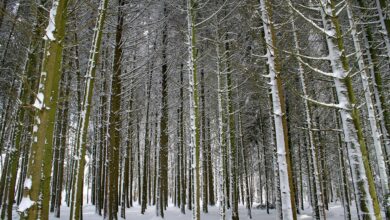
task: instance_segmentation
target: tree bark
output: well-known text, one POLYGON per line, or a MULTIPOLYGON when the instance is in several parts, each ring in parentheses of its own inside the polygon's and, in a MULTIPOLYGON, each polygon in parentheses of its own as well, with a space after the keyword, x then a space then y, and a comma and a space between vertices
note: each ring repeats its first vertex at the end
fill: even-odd
POLYGON ((54 2, 50 13, 55 21, 54 27, 56 32, 47 33, 45 37, 45 51, 42 64, 42 69, 37 98, 33 106, 37 108, 36 118, 33 130, 33 142, 30 153, 27 175, 24 185, 24 195, 20 207, 27 209, 19 209, 22 213, 22 218, 34 220, 38 215, 42 219, 48 219, 49 215, 50 187, 52 159, 52 143, 54 123, 57 105, 58 91, 58 86, 61 74, 60 69, 62 58, 63 41, 65 34, 65 29, 68 0, 59 0, 54 2), (40 207, 36 204, 40 202, 40 207))

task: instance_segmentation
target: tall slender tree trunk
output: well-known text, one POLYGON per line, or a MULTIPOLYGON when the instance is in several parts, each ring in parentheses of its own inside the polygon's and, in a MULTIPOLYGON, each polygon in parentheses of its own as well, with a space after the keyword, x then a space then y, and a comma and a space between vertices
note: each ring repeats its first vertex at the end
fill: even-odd
POLYGON ((61 140, 59 148, 58 165, 57 176, 53 177, 57 179, 56 193, 55 191, 56 197, 55 196, 54 206, 55 216, 59 218, 60 216, 60 210, 62 199, 63 174, 66 145, 68 141, 68 120, 69 110, 70 88, 70 82, 71 78, 69 73, 68 72, 67 87, 65 93, 65 98, 63 106, 63 121, 61 131, 61 140))
MULTIPOLYGON (((248 216, 251 220, 252 218, 251 208, 250 197, 249 183, 248 176, 247 161, 248 155, 246 149, 246 148, 244 145, 244 140, 242 128, 241 112, 240 111, 238 115, 239 131, 239 135, 241 159, 243 162, 244 176, 245 188, 245 204, 247 211, 248 216)), ((243 193, 244 195, 244 192, 242 192, 243 193)))
POLYGON ((142 195, 141 202, 141 213, 144 214, 147 207, 147 198, 148 192, 147 188, 148 184, 148 168, 150 165, 150 154, 150 147, 151 143, 150 142, 149 127, 150 121, 149 123, 150 105, 151 90, 152 82, 152 72, 149 72, 149 80, 147 88, 146 112, 145 131, 145 145, 143 163, 142 185, 142 189, 141 191, 142 195))
MULTIPOLYGON (((236 169, 237 171, 236 160, 236 152, 235 123, 233 102, 232 79, 231 73, 232 69, 229 61, 230 53, 230 47, 229 43, 225 43, 226 61, 227 70, 226 75, 226 93, 227 115, 227 127, 228 133, 227 137, 230 139, 227 141, 229 148, 229 158, 230 162, 229 165, 230 171, 229 169, 230 175, 230 193, 232 210, 232 220, 239 220, 238 207, 238 202, 239 200, 238 195, 237 178, 237 174, 236 169)), ((227 35, 226 36, 226 40, 228 40, 227 35)))
POLYGON ((213 165, 213 161, 211 145, 211 137, 210 118, 207 123, 208 123, 208 127, 207 125, 208 130, 208 134, 207 151, 207 157, 208 175, 208 191, 209 205, 213 206, 215 205, 214 186, 214 182, 213 165))
MULTIPOLYGON (((169 12, 164 2, 163 9, 163 15, 165 20, 163 25, 162 36, 162 85, 161 115, 160 130, 160 137, 159 166, 159 174, 158 176, 160 185, 159 185, 160 195, 158 203, 160 207, 159 213, 163 219, 164 217, 164 210, 167 206, 168 196, 168 137, 169 139, 168 130, 168 87, 167 83, 168 77, 167 50, 168 36, 168 28, 167 21, 169 12)), ((156 132, 157 134, 157 127, 156 132)))
MULTIPOLYGON (((351 33, 356 53, 355 55, 357 60, 363 88, 366 104, 371 133, 374 145, 377 164, 378 166, 380 181, 382 189, 383 195, 387 195, 389 192, 388 174, 387 176, 385 161, 384 156, 382 150, 382 145, 380 137, 381 135, 377 125, 376 116, 374 108, 374 104, 372 100, 372 96, 369 85, 368 77, 366 71, 366 66, 363 59, 363 55, 360 43, 358 36, 356 25, 354 21, 354 16, 351 8, 350 1, 347 1, 347 8, 348 18, 351 29, 351 33)), ((388 216, 390 213, 390 207, 387 207, 385 210, 388 216)))
POLYGON ((287 125, 285 113, 285 107, 284 98, 280 73, 280 68, 279 59, 276 48, 277 49, 274 29, 271 21, 272 15, 271 5, 269 0, 260 0, 260 5, 263 23, 263 25, 267 50, 267 54, 269 73, 271 94, 272 98, 272 105, 274 121, 276 139, 277 157, 279 170, 280 188, 281 192, 282 212, 283 219, 289 220, 292 219, 297 219, 295 210, 294 189, 292 186, 291 163, 289 156, 289 148, 287 140, 287 125))
POLYGON ((4 15, 8 12, 6 11, 7 9, 7 4, 8 0, 2 0, 0 3, 0 30, 2 27, 3 21, 4 19, 4 15))
MULTIPOLYGON (((344 211, 344 217, 346 220, 350 220, 352 219, 351 214, 351 207, 350 190, 348 186, 349 184, 349 179, 347 171, 347 167, 345 161, 345 155, 344 157, 345 148, 344 150, 345 145, 342 141, 342 137, 341 132, 338 132, 338 157, 340 165, 341 182, 342 184, 341 188, 342 188, 343 199, 344 211)), ((334 111, 334 116, 336 123, 336 129, 340 129, 340 117, 337 111, 338 110, 334 111)), ((332 88, 332 96, 334 100, 336 97, 336 93, 335 88, 332 88)))
POLYGON ((188 39, 188 54, 189 58, 188 62, 189 72, 189 91, 190 113, 190 145, 192 149, 192 155, 193 179, 194 177, 193 184, 194 188, 193 189, 194 194, 193 201, 193 220, 200 220, 200 175, 199 171, 200 151, 199 116, 199 104, 197 84, 197 54, 198 52, 196 46, 196 33, 195 29, 197 8, 197 0, 187 0, 187 5, 188 39))
MULTIPOLYGON (((19 158, 22 153, 28 151, 24 148, 29 148, 31 144, 28 141, 28 137, 23 142, 23 132, 32 132, 32 126, 34 118, 31 116, 35 113, 30 109, 26 109, 25 106, 33 104, 35 98, 31 92, 38 90, 38 82, 36 79, 39 73, 39 64, 41 60, 40 55, 43 47, 41 38, 43 34, 43 29, 42 25, 34 25, 32 32, 33 32, 30 44, 30 51, 27 56, 27 63, 25 69, 24 81, 22 85, 21 100, 21 106, 18 118, 19 122, 15 137, 15 150, 12 152, 10 160, 10 174, 11 176, 9 185, 7 215, 8 217, 12 216, 12 210, 15 197, 15 189, 19 165, 19 158)), ((43 9, 33 7, 32 11, 37 20, 37 24, 43 23, 45 19, 43 9)), ((23 175, 25 167, 23 165, 26 163, 21 163, 21 174, 19 178, 20 182, 24 181, 24 175, 23 175)), ((7 123, 3 123, 4 129, 7 123)), ((29 159, 26 155, 23 159, 29 159)), ((19 200, 17 200, 17 204, 19 204, 19 200)), ((6 119, 5 114, 3 119, 6 119)), ((0 14, 2 13, 0 8, 0 14)), ((1 21, 0 23, 0 29, 1 27, 1 21)), ((3 112, 7 114, 7 111, 3 112)), ((0 134, 4 134, 4 131, 0 134)))
POLYGON ((34 220, 38 215, 42 219, 48 219, 49 210, 50 192, 51 169, 52 163, 52 144, 54 123, 57 105, 58 91, 58 87, 61 73, 62 53, 64 39, 68 0, 57 0, 53 2, 50 12, 51 21, 50 19, 45 38, 45 51, 42 64, 42 69, 37 97, 33 106, 37 109, 33 131, 33 143, 31 148, 28 166, 27 177, 24 183, 24 195, 18 210, 22 213, 22 218, 34 220))
MULTIPOLYGON (((319 179, 319 171, 318 167, 317 158, 318 158, 314 139, 313 130, 312 120, 311 115, 311 108, 307 99, 304 99, 305 117, 305 124, 307 128, 308 141, 310 156, 309 162, 311 171, 308 175, 312 178, 311 179, 313 186, 312 196, 313 200, 313 213, 315 218, 319 220, 322 219, 326 219, 321 190, 321 185, 319 179)), ((300 61, 298 64, 298 72, 301 86, 304 98, 308 96, 308 94, 305 80, 303 64, 300 61)), ((296 22, 292 21, 293 36, 295 45, 295 53, 299 56, 300 52, 298 48, 300 48, 296 27, 295 23, 296 22)), ((292 13, 291 7, 289 12, 292 13)), ((291 4, 290 0, 287 2, 291 4)))
POLYGON ((118 0, 118 10, 115 42, 114 57, 112 81, 111 92, 111 105, 109 129, 109 140, 110 149, 108 153, 109 174, 108 172, 109 184, 108 192, 109 196, 107 201, 108 203, 108 219, 118 219, 117 215, 119 203, 118 194, 120 189, 118 188, 119 170, 119 163, 121 139, 121 119, 120 115, 121 105, 121 93, 122 89, 121 80, 122 69, 123 49, 124 44, 123 37, 124 11, 124 7, 127 1, 125 0, 118 0))
POLYGON ((368 154, 362 131, 359 112, 356 106, 356 100, 352 86, 352 80, 350 75, 348 75, 349 70, 349 66, 345 52, 341 29, 338 19, 335 15, 335 4, 333 0, 321 0, 324 6, 321 12, 323 23, 326 33, 326 40, 329 52, 329 57, 333 73, 333 78, 336 89, 336 92, 340 108, 341 120, 344 134, 344 138, 348 148, 348 152, 352 168, 352 177, 355 184, 356 193, 355 194, 357 201, 359 201, 359 206, 361 217, 365 219, 382 219, 381 216, 373 178, 368 158, 368 154))
POLYGON ((180 91, 180 142, 180 152, 181 158, 180 162, 181 172, 181 178, 180 176, 181 182, 181 213, 185 214, 186 194, 186 187, 187 189, 186 180, 186 151, 184 147, 185 146, 184 141, 184 131, 185 133, 184 124, 184 89, 183 68, 183 64, 181 64, 180 73, 180 86, 181 84, 180 91))
MULTIPOLYGON (((379 49, 373 44, 374 38, 372 29, 369 25, 365 25, 362 32, 365 46, 368 51, 366 51, 367 55, 367 61, 373 83, 373 91, 375 102, 376 111, 379 118, 379 122, 382 135, 383 144, 385 145, 386 153, 386 165, 389 170, 390 165, 389 163, 390 145, 390 133, 389 135, 390 127, 390 111, 387 103, 385 99, 385 94, 382 76, 383 73, 381 72, 379 63, 380 57, 379 49)), ((358 4, 362 13, 367 13, 367 7, 365 2, 361 0, 358 0, 358 4)))
MULTIPOLYGON (((225 175, 225 167, 224 160, 225 162, 224 153, 224 140, 223 117, 222 100, 221 81, 222 69, 221 71, 222 65, 219 43, 218 42, 216 46, 217 60, 217 91, 218 113, 218 135, 219 157, 219 164, 218 179, 219 185, 218 189, 219 189, 218 196, 219 204, 220 220, 226 220, 226 196, 225 198, 226 192, 226 187, 224 175, 225 175)), ((217 30, 217 38, 219 38, 218 28, 217 30)))
POLYGON ((207 162, 208 156, 206 142, 206 134, 205 103, 205 92, 204 88, 205 84, 204 77, 204 71, 202 68, 201 73, 200 87, 201 115, 201 135, 202 157, 202 209, 204 213, 208 213, 208 169, 207 162))
MULTIPOLYGON (((129 191, 129 186, 131 184, 129 175, 130 176, 132 172, 131 161, 130 161, 132 157, 132 137, 131 118, 132 114, 131 114, 133 102, 132 98, 131 97, 128 103, 128 105, 129 111, 127 119, 128 120, 127 127, 128 125, 127 132, 127 136, 126 145, 124 151, 124 155, 122 159, 122 174, 123 178, 122 179, 121 200, 121 217, 125 219, 125 215, 126 207, 128 207, 129 192, 131 193, 131 191, 129 191)), ((132 92, 131 95, 132 97, 132 92)))

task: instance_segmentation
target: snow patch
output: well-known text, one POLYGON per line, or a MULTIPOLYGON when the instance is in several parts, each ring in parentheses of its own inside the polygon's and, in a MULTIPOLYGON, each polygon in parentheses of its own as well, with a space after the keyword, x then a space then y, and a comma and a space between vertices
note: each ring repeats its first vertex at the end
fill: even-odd
POLYGON ((41 91, 40 93, 38 93, 34 103, 33 106, 38 109, 41 110, 43 107, 44 95, 41 91))
POLYGON ((58 1, 54 1, 52 7, 50 11, 50 14, 49 23, 46 29, 46 35, 42 38, 45 40, 49 40, 54 41, 55 39, 54 35, 55 27, 55 19, 57 11, 58 5, 58 1))
POLYGON ((24 212, 28 209, 35 204, 35 202, 31 200, 29 196, 25 197, 23 197, 23 200, 22 198, 20 205, 19 203, 18 212, 24 212))
POLYGON ((40 118, 36 116, 35 119, 37 124, 39 125, 40 123, 40 118))
POLYGON ((32 182, 31 178, 27 178, 26 180, 25 178, 24 184, 24 188, 27 189, 31 189, 32 183, 32 182))
POLYGON ((12 10, 12 12, 15 16, 17 14, 20 4, 21 3, 16 3, 12 10))

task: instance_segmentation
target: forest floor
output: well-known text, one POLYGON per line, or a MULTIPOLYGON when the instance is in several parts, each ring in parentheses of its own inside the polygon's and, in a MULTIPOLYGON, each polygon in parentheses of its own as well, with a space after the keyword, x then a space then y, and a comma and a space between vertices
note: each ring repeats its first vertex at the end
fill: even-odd
MULTIPOLYGON (((143 216, 140 212, 141 208, 139 205, 135 205, 135 206, 131 208, 126 210, 126 218, 134 220, 157 220, 162 218, 156 216, 155 211, 156 213, 155 207, 149 207, 143 216)), ((185 210, 188 212, 185 215, 181 213, 179 208, 169 205, 165 213, 165 220, 192 220, 192 214, 190 210, 185 210)), ((327 213, 327 220, 344 220, 343 206, 339 203, 335 203, 330 205, 329 210, 327 213)), ((252 220, 276 220, 276 213, 274 209, 270 210, 270 214, 266 214, 266 210, 260 209, 252 209, 252 220)), ((103 218, 95 213, 95 207, 91 205, 85 205, 83 208, 83 220, 99 220, 103 218)), ((219 220, 219 211, 218 207, 209 207, 209 214, 201 213, 201 220, 219 220)), ((298 217, 299 220, 308 220, 312 219, 311 214, 311 209, 307 207, 298 217)), ((61 210, 61 216, 60 220, 69 220, 69 207, 63 206, 61 210)), ((247 211, 244 206, 241 205, 239 208, 240 219, 249 219, 247 216, 247 211)), ((229 219, 230 213, 228 209, 226 219, 229 219)), ((52 214, 49 218, 54 220, 59 218, 54 218, 52 214)))

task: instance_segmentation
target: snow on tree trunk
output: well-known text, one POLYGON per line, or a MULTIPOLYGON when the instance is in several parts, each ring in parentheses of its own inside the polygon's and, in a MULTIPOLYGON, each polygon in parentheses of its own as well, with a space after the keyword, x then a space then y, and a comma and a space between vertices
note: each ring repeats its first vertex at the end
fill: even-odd
MULTIPOLYGON (((247 210, 247 214, 250 219, 252 219, 252 218, 250 199, 249 181, 248 178, 247 159, 247 151, 245 146, 244 145, 242 128, 241 111, 238 116, 239 129, 240 147, 241 159, 243 162, 244 169, 244 173, 245 177, 244 176, 245 188, 245 205, 247 210)), ((267 186, 267 181, 266 183, 266 188, 267 186)), ((240 193, 244 193, 243 191, 240 193)), ((268 193, 268 192, 269 191, 265 192, 268 193)), ((266 201, 267 203, 269 202, 267 201, 266 201)), ((269 205, 267 204, 266 204, 267 206, 269 205)))
POLYGON ((198 99, 197 80, 197 66, 196 64, 197 60, 196 37, 195 28, 196 8, 197 0, 187 0, 187 25, 188 31, 187 35, 188 45, 188 51, 189 85, 188 92, 189 90, 190 128, 190 147, 192 150, 192 168, 194 176, 193 201, 193 220, 200 220, 200 183, 199 166, 200 148, 199 119, 198 105, 199 101, 198 99))
POLYGON ((383 196, 389 193, 388 182, 388 177, 386 171, 385 162, 382 150, 381 137, 377 124, 374 106, 372 99, 372 95, 370 90, 368 78, 366 71, 367 71, 363 58, 363 54, 361 48, 360 42, 358 36, 356 25, 354 21, 354 15, 353 17, 351 6, 349 1, 347 1, 347 10, 351 33, 354 45, 356 51, 355 55, 358 65, 362 83, 367 109, 369 122, 371 130, 371 136, 373 140, 379 171, 380 180, 383 192, 383 196))
POLYGON ((217 88, 218 118, 218 137, 219 155, 220 155, 218 159, 219 161, 218 177, 219 189, 219 193, 218 191, 219 199, 218 197, 219 202, 220 220, 225 220, 226 218, 226 204, 225 191, 225 189, 226 191, 224 179, 225 181, 224 175, 225 171, 224 170, 224 165, 223 160, 224 162, 223 151, 224 153, 223 146, 223 116, 221 88, 221 74, 220 69, 221 65, 220 56, 219 45, 217 42, 217 48, 216 50, 218 62, 217 60, 217 88))
POLYGON ((181 194, 181 205, 180 210, 181 208, 181 213, 185 214, 186 194, 186 174, 185 176, 186 170, 186 152, 184 148, 184 135, 185 131, 184 126, 184 81, 183 64, 181 64, 180 73, 180 125, 180 156, 181 154, 180 162, 180 166, 181 172, 180 170, 181 178, 180 176, 181 182, 181 191, 180 196, 181 194))
POLYGON ((340 24, 337 19, 334 19, 335 13, 332 0, 322 0, 323 7, 321 10, 322 21, 324 26, 329 53, 329 57, 333 74, 333 79, 335 84, 336 92, 340 108, 341 119, 344 135, 344 139, 347 144, 348 154, 352 169, 352 178, 355 185, 356 194, 356 198, 359 202, 359 210, 362 218, 367 219, 381 219, 378 201, 377 201, 375 188, 367 156, 368 152, 364 141, 359 117, 359 113, 355 105, 356 101, 354 95, 351 79, 349 75, 349 65, 346 58, 343 46, 343 42, 340 24))
POLYGON ((296 219, 296 215, 293 209, 289 175, 289 164, 287 156, 288 154, 287 150, 286 135, 287 134, 285 121, 283 119, 285 113, 282 106, 283 104, 283 97, 281 85, 281 80, 279 74, 279 70, 277 57, 275 55, 276 51, 275 48, 275 36, 271 19, 270 10, 270 3, 266 0, 260 0, 260 6, 263 23, 265 41, 267 46, 267 59, 269 70, 268 76, 270 80, 269 83, 271 91, 274 122, 276 139, 277 157, 279 172, 282 212, 283 220, 289 220, 296 219))
POLYGON ((70 219, 79 219, 81 215, 82 202, 83 198, 83 192, 84 174, 87 136, 91 106, 94 84, 94 80, 96 72, 96 66, 98 61, 100 50, 103 29, 106 15, 106 11, 108 3, 108 0, 101 0, 99 7, 99 14, 96 23, 88 63, 87 74, 86 72, 85 79, 84 96, 81 105, 81 112, 80 116, 78 120, 78 125, 76 137, 77 137, 75 156, 76 160, 75 175, 75 179, 73 183, 73 194, 72 198, 70 215, 70 219))
POLYGON ((49 211, 50 189, 52 158, 52 145, 54 125, 57 105, 59 80, 60 82, 63 42, 65 33, 65 29, 68 0, 57 0, 52 2, 52 8, 50 11, 50 21, 47 28, 46 36, 53 36, 51 37, 44 37, 45 41, 45 47, 42 65, 42 69, 38 91, 34 106, 37 110, 35 117, 33 132, 33 142, 31 147, 27 171, 28 180, 31 180, 31 184, 25 184, 24 189, 23 198, 19 207, 22 217, 28 219, 48 219, 49 211))
MULTIPOLYGON (((160 134, 160 138, 159 161, 159 175, 157 176, 159 184, 160 184, 157 190, 160 191, 160 196, 157 202, 160 206, 160 214, 164 219, 164 211, 168 204, 166 204, 168 200, 167 195, 168 197, 168 144, 169 140, 168 127, 168 110, 169 112, 168 103, 168 72, 167 55, 168 31, 168 26, 166 22, 163 24, 162 37, 162 49, 161 54, 162 58, 161 73, 161 84, 162 88, 161 93, 162 96, 161 101, 161 116, 160 127, 161 125, 160 134)), ((167 7, 164 2, 162 6, 163 13, 163 17, 166 19, 169 13, 167 7)))
MULTIPOLYGON (((30 143, 25 143, 29 141, 23 141, 23 137, 26 132, 31 132, 31 124, 33 124, 33 116, 34 110, 22 108, 19 111, 18 128, 15 135, 15 146, 10 157, 10 174, 11 176, 9 182, 8 202, 7 206, 2 205, 2 209, 8 208, 7 212, 7 216, 12 216, 13 206, 8 204, 13 204, 16 192, 15 191, 16 181, 18 176, 19 162, 19 158, 23 152, 23 148, 27 145, 30 146, 30 143), (28 123, 25 123, 26 119, 28 123)), ((36 53, 35 48, 42 48, 41 39, 44 29, 41 24, 45 19, 40 12, 40 16, 36 16, 37 21, 33 28, 32 33, 33 33, 29 47, 29 52, 25 61, 26 62, 25 69, 22 71, 28 81, 23 82, 21 94, 21 105, 33 104, 31 100, 32 91, 36 91, 38 87, 38 83, 35 79, 39 72, 38 66, 41 59, 40 58, 38 53, 36 53)), ((2 143, 2 139, 0 136, 0 153, 1 155, 2 143)), ((32 9, 36 12, 44 9, 32 9)), ((19 179, 19 182, 23 180, 22 174, 19 179)), ((19 14, 19 6, 17 12, 17 17, 19 14)), ((5 121, 2 123, 5 129, 5 121)), ((4 120, 9 118, 4 116, 4 120)))

